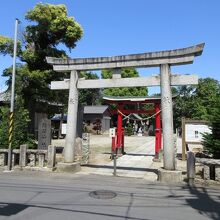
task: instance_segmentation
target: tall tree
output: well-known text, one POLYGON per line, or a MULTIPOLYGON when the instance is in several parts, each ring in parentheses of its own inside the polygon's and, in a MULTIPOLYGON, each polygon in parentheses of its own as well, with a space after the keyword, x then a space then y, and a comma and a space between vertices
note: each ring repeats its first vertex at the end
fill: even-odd
MULTIPOLYGON (((103 94, 109 96, 147 96, 148 92, 147 87, 125 87, 121 88, 107 88, 103 90, 103 94)), ((136 69, 132 68, 126 68, 121 70, 121 76, 122 78, 135 77, 139 77, 139 74, 136 69)), ((103 70, 101 74, 101 75, 103 79, 112 78, 113 72, 112 70, 103 70)))
POLYGON ((203 144, 210 154, 211 153, 214 158, 216 158, 220 159, 220 96, 218 96, 216 100, 216 102, 212 109, 210 109, 209 121, 210 123, 211 133, 207 133, 203 134, 203 144))
MULTIPOLYGON (((83 31, 81 27, 74 19, 75 18, 67 16, 67 10, 65 5, 57 5, 38 3, 32 10, 28 11, 25 17, 30 23, 30 25, 26 26, 24 33, 24 40, 23 45, 19 44, 18 47, 18 56, 23 63, 17 70, 17 78, 20 78, 21 83, 19 86, 23 88, 19 90, 21 96, 24 97, 24 107, 28 109, 32 120, 34 119, 34 112, 53 112, 56 103, 64 103, 66 100, 65 96, 63 92, 51 91, 48 84, 53 80, 61 80, 67 77, 67 74, 61 73, 55 73, 52 69, 52 67, 47 64, 45 58, 46 56, 63 57, 67 57, 66 52, 60 47, 61 45, 65 46, 70 50, 76 46, 76 42, 82 37, 83 31)), ((7 54, 12 54, 13 43, 12 39, 2 36, 0 38, 0 53, 4 55, 7 54)), ((4 72, 4 76, 11 76, 10 68, 4 72)), ((31 127, 32 133, 33 131, 33 127, 31 127)))
POLYGON ((199 79, 199 83, 194 93, 193 100, 193 101, 195 105, 195 110, 192 117, 205 120, 209 120, 210 116, 215 108, 218 101, 218 97, 220 96, 220 85, 218 81, 214 79, 210 78, 206 78, 202 79, 199 79))

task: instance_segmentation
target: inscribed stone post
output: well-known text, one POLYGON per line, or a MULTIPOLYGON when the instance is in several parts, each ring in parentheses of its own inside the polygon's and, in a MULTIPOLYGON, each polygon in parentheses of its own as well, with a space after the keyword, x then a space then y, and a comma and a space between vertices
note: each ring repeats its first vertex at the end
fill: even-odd
POLYGON ((51 143, 51 120, 50 120, 46 118, 42 118, 39 122, 38 129, 38 150, 47 150, 47 148, 51 143))
POLYGON ((80 163, 84 164, 88 164, 89 160, 90 146, 90 138, 89 133, 83 133, 82 138, 82 162, 80 163))

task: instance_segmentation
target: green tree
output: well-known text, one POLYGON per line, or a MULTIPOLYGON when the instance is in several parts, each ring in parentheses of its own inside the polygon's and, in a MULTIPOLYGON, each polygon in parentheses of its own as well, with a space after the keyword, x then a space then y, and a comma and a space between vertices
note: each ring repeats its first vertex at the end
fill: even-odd
POLYGON ((182 117, 189 118, 193 118, 194 112, 194 108, 195 103, 193 101, 193 97, 195 89, 195 87, 191 86, 180 86, 182 87, 178 87, 177 92, 178 95, 177 96, 174 100, 173 110, 174 114, 174 124, 175 128, 181 128, 181 119, 182 117))
MULTIPOLYGON (((4 36, 0 36, 0 52, 2 55, 6 55, 8 54, 12 56, 13 55, 14 41, 10 38, 4 36)), ((18 43, 18 54, 22 53, 21 52, 21 45, 19 41, 18 43)))
MULTIPOLYGON (((16 95, 24 97, 24 108, 28 109, 31 121, 34 121, 34 112, 44 112, 51 113, 59 111, 57 103, 62 104, 66 102, 67 92, 50 91, 49 83, 54 80, 61 80, 68 77, 68 74, 54 72, 51 66, 47 64, 45 58, 46 56, 63 57, 67 57, 66 52, 62 48, 66 47, 70 50, 76 46, 76 42, 81 39, 83 32, 81 26, 75 21, 73 17, 68 17, 67 10, 65 5, 57 5, 38 3, 32 10, 28 11, 25 17, 30 23, 25 29, 23 39, 23 45, 18 44, 18 56, 23 63, 17 68, 16 79, 21 82, 19 85, 20 89, 15 88, 21 92, 16 95)), ((12 39, 2 36, 0 38, 0 53, 3 55, 12 54, 13 43, 12 39)), ((7 68, 2 75, 11 77, 11 68, 7 68)), ((30 130, 33 134, 33 126, 31 126, 30 130)))
MULTIPOLYGON (((29 148, 35 148, 36 146, 33 136, 27 133, 28 123, 30 121, 28 112, 23 106, 22 100, 17 100, 17 104, 14 110, 13 136, 12 137, 12 148, 17 149, 15 148, 19 148, 20 145, 25 143, 29 145, 29 148)), ((9 142, 8 140, 9 138, 8 132, 9 128, 9 107, 5 106, 1 106, 0 109, 0 148, 8 149, 9 142)))
POLYGON ((193 118, 205 120, 209 120, 217 103, 218 98, 220 94, 220 85, 218 81, 214 79, 210 78, 206 78, 202 79, 199 79, 199 83, 194 93, 193 100, 195 106, 195 110, 193 114, 193 118))
MULTIPOLYGON (((92 105, 99 104, 100 102, 100 89, 83 89, 79 90, 79 103, 83 105, 92 105)), ((80 77, 87 79, 98 79, 99 77, 98 78, 97 74, 90 72, 80 72, 80 77)))
MULTIPOLYGON (((103 90, 103 94, 109 96, 147 96, 148 92, 147 87, 124 87, 120 88, 107 88, 103 90)), ((126 68, 121 70, 121 76, 122 78, 139 77, 139 75, 136 69, 132 68, 126 68)), ((105 79, 112 78, 113 71, 111 70, 103 70, 101 74, 102 78, 105 79)))
POLYGON ((209 119, 210 123, 211 133, 207 133, 203 134, 203 144, 210 154, 212 154, 214 158, 216 158, 220 159, 220 96, 217 97, 215 105, 210 111, 209 119))
POLYGON ((181 119, 182 117, 201 120, 205 120, 209 121, 210 117, 213 113, 213 108, 214 110, 219 96, 220 94, 220 85, 218 81, 214 79, 210 78, 205 78, 203 79, 199 79, 199 82, 197 86, 182 86, 177 88, 179 96, 175 99, 174 104, 174 121, 177 128, 181 128, 181 119))

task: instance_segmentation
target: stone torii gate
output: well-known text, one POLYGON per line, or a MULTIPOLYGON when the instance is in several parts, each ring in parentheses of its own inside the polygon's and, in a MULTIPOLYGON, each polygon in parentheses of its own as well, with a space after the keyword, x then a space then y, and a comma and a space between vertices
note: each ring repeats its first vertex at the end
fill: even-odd
POLYGON ((53 65, 54 71, 63 72, 70 71, 70 78, 63 81, 55 81, 51 82, 51 89, 61 90, 64 89, 69 89, 68 115, 66 139, 64 153, 64 159, 65 163, 74 163, 74 153, 76 134, 77 111, 78 105, 78 89, 101 88, 127 87, 160 86, 161 90, 161 105, 162 115, 163 135, 164 165, 164 169, 170 171, 175 170, 175 154, 173 132, 173 116, 172 101, 171 86, 189 85, 198 84, 198 76, 194 75, 187 75, 171 74, 171 66, 187 64, 193 63, 195 56, 201 55, 205 44, 203 43, 191 47, 164 51, 118 56, 107 57, 87 58, 65 59, 59 58, 47 57, 47 63, 53 65), (120 68, 126 68, 127 67, 160 67, 160 74, 148 77, 126 78, 121 78, 120 68), (112 79, 108 79, 86 80, 82 78, 78 78, 79 74, 79 71, 98 70, 102 70, 103 69, 114 69, 112 79))

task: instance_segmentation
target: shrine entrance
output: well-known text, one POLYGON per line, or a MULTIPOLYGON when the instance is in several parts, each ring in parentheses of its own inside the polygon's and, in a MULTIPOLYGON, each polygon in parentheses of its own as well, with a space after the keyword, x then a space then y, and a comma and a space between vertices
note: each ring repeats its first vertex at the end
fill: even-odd
POLYGON ((135 54, 106 57, 82 58, 72 59, 66 59, 50 57, 47 57, 47 63, 53 65, 53 70, 61 72, 70 72, 70 78, 63 81, 57 81, 51 82, 51 89, 68 89, 69 91, 68 111, 67 128, 67 132, 64 153, 64 161, 67 168, 70 164, 74 162, 77 118, 78 104, 78 89, 99 88, 135 87, 152 86, 160 86, 161 90, 161 105, 163 129, 163 156, 164 170, 171 171, 176 170, 174 141, 173 132, 173 118, 172 99, 171 86, 189 85, 198 84, 198 76, 192 75, 171 74, 171 66, 189 64, 193 63, 195 57, 201 55, 204 47, 204 43, 192 46, 191 46, 191 47, 172 50, 135 54), (157 75, 146 77, 125 78, 121 78, 121 68, 125 68, 128 67, 140 68, 151 67, 159 67, 161 72, 157 75), (112 79, 85 80, 85 79, 79 77, 79 71, 103 70, 102 69, 113 69, 113 75, 112 79))
MULTIPOLYGON (((159 154, 162 148, 161 141, 162 143, 161 115, 160 114, 161 110, 160 106, 161 98, 159 97, 103 97, 104 101, 110 106, 114 105, 115 108, 113 109, 110 108, 110 113, 113 115, 117 115, 117 124, 114 134, 112 138, 112 151, 111 153, 113 158, 113 154, 125 154, 124 138, 125 134, 125 130, 123 127, 123 120, 130 119, 131 114, 135 113, 136 114, 146 114, 151 116, 138 119, 138 121, 145 122, 151 118, 155 117, 155 155, 154 159, 159 159, 159 154), (152 106, 150 108, 146 109, 147 104, 149 108, 149 104, 152 106)), ((134 132, 142 132, 142 127, 136 127, 137 123, 134 126, 134 132)))

